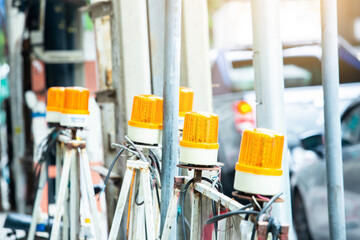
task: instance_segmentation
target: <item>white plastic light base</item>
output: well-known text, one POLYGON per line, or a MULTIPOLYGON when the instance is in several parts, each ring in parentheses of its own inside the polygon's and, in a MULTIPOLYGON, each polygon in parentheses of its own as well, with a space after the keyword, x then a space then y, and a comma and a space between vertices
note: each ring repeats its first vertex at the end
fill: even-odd
POLYGON ((152 145, 161 143, 161 134, 162 130, 158 129, 154 129, 142 128, 135 127, 128 125, 128 137, 133 141, 139 143, 150 144, 152 145))
POLYGON ((272 196, 277 194, 281 192, 281 182, 282 176, 277 176, 259 175, 238 171, 236 169, 235 174, 234 185, 234 189, 235 189, 242 192, 254 194, 267 195, 272 196))
POLYGON ((179 123, 178 124, 178 128, 179 130, 183 130, 184 124, 184 117, 180 117, 179 115, 178 121, 179 123))
POLYGON ((88 127, 89 115, 81 114, 65 114, 61 113, 60 118, 60 124, 61 126, 70 127, 88 127))
POLYGON ((203 166, 215 165, 217 162, 218 149, 211 149, 193 148, 180 146, 180 162, 186 164, 200 165, 203 166))
POLYGON ((59 123, 60 121, 60 112, 50 111, 46 111, 46 121, 49 123, 59 123))

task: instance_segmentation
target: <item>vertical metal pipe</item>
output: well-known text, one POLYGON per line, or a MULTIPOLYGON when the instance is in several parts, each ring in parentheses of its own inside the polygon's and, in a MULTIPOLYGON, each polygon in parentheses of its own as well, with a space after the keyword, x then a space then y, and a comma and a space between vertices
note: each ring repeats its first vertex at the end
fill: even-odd
MULTIPOLYGON (((286 134, 284 107, 284 85, 283 70, 282 47, 280 36, 279 9, 279 0, 251 0, 253 31, 253 60, 255 76, 255 88, 257 107, 256 105, 257 115, 257 126, 271 129, 286 134)), ((291 200, 289 178, 289 170, 287 154, 287 144, 285 141, 282 165, 283 173, 282 188, 284 203, 274 205, 273 214, 278 217, 281 222, 290 224, 290 239, 293 239, 293 233, 291 211, 291 200)))
POLYGON ((327 191, 330 235, 331 239, 346 239, 344 205, 343 176, 342 156, 341 149, 341 129, 340 116, 338 106, 339 69, 338 60, 338 43, 337 20, 337 0, 321 0, 322 38, 322 77, 324 96, 325 139, 325 151, 327 178, 327 191))
POLYGON ((162 231, 164 224, 169 203, 173 190, 174 179, 176 172, 176 167, 178 151, 178 123, 179 101, 179 85, 180 71, 181 19, 181 0, 167 0, 165 8, 165 52, 164 59, 165 63, 164 70, 164 87, 163 91, 164 97, 163 132, 162 161, 162 170, 161 181, 162 185, 161 194, 161 226, 160 230, 162 231))

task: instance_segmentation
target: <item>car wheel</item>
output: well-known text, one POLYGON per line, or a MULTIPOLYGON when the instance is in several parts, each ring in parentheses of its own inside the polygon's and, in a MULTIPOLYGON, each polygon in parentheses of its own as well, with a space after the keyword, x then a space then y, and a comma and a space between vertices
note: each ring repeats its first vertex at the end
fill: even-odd
POLYGON ((298 191, 295 191, 293 202, 293 216, 294 226, 298 239, 299 240, 310 240, 312 239, 308 225, 308 223, 306 215, 306 211, 303 199, 298 191))

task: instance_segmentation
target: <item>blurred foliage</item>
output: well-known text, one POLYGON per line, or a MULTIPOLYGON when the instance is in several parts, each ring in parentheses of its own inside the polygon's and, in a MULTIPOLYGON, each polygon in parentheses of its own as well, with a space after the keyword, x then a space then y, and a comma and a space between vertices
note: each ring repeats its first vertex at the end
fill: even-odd
POLYGON ((4 62, 5 60, 5 35, 2 29, 0 29, 0 64, 4 62))
POLYGON ((85 17, 84 22, 85 26, 85 30, 92 31, 93 29, 93 23, 88 13, 87 13, 85 14, 84 15, 84 19, 85 17))

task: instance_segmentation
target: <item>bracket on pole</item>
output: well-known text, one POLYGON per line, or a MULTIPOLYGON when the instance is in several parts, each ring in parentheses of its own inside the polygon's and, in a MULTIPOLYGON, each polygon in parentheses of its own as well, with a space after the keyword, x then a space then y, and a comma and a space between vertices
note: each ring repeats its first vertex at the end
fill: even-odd
POLYGON ((94 19, 104 17, 113 14, 113 10, 112 3, 111 1, 100 1, 102 2, 98 2, 87 5, 83 7, 79 8, 79 11, 84 12, 88 12, 91 19, 94 20, 94 19))
POLYGON ((114 103, 116 100, 116 90, 114 89, 106 89, 108 90, 104 90, 96 91, 95 94, 96 95, 95 99, 97 103, 114 103))

